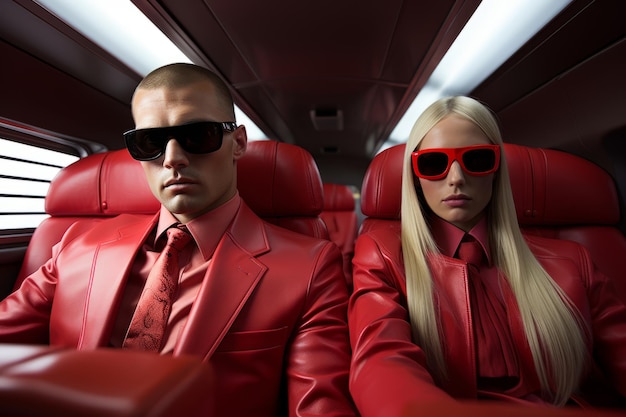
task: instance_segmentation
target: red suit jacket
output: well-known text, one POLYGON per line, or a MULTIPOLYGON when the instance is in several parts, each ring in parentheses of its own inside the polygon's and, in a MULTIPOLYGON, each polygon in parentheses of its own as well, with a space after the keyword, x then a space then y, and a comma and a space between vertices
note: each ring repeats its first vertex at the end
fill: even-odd
MULTIPOLYGON (((350 380, 350 390, 361 416, 400 415, 413 404, 428 401, 477 398, 475 349, 466 265, 463 261, 443 256, 441 268, 432 272, 436 287, 440 289, 438 301, 444 352, 447 361, 449 377, 444 387, 435 385, 427 367, 424 352, 412 341, 406 302, 406 283, 398 228, 387 228, 372 231, 359 237, 355 251, 353 276, 354 288, 349 307, 349 324, 353 355, 350 380)), ((531 249, 542 265, 573 301, 592 331, 594 360, 614 387, 626 398, 626 308, 616 296, 611 284, 606 277, 596 273, 586 250, 576 243, 528 236, 527 241, 531 249)), ((532 358, 521 324, 520 314, 509 290, 505 295, 514 340, 519 348, 519 365, 521 381, 532 389, 540 387, 532 358)))
MULTIPOLYGON (((316 415, 337 416, 355 415, 347 388, 350 352, 346 319, 347 293, 339 250, 329 242, 297 234, 263 222, 244 203, 219 243, 173 355, 200 355, 215 367, 216 385, 207 389, 207 395, 215 396, 217 415, 236 416, 316 415)), ((136 253, 158 220, 158 216, 121 215, 93 226, 78 223, 68 230, 59 244, 55 246, 52 259, 24 281, 20 288, 0 303, 0 342, 41 343, 83 349, 107 346, 128 275, 136 253)))

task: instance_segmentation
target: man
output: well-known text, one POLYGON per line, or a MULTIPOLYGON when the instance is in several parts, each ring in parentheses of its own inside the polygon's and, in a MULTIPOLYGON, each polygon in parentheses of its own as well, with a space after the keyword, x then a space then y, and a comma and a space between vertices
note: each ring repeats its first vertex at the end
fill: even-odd
POLYGON ((125 134, 126 144, 133 158, 141 160, 150 188, 163 206, 152 220, 124 214, 87 230, 79 223, 71 227, 54 250, 52 259, 24 281, 20 288, 0 304, 0 342, 45 343, 87 350, 102 346, 156 351, 161 353, 200 355, 214 367, 216 386, 207 388, 207 395, 215 395, 216 415, 237 416, 313 415, 342 416, 354 414, 347 387, 350 350, 347 336, 346 313, 347 295, 339 250, 331 243, 290 232, 263 222, 241 201, 236 188, 236 164, 248 146, 245 127, 235 125, 233 103, 228 88, 213 72, 191 64, 172 64, 153 71, 138 85, 131 103, 136 129, 125 134), (172 234, 189 243, 173 249, 160 238, 172 234), (160 270, 161 284, 153 285, 151 270, 160 270), (162 258, 169 259, 161 270, 162 258))

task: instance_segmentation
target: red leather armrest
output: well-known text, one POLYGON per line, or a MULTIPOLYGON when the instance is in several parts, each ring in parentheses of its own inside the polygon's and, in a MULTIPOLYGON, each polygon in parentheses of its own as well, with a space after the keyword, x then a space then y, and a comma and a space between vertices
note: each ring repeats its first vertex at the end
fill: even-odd
POLYGON ((40 346, 0 345, 0 415, 23 416, 104 416, 110 417, 125 416, 212 416, 211 375, 209 365, 202 363, 199 358, 163 356, 149 353, 104 349, 92 351, 64 350, 40 346))
POLYGON ((417 405, 410 407, 402 417, 419 417, 423 416, 436 417, 460 416, 467 417, 503 416, 510 417, 618 417, 624 415, 623 410, 619 410, 602 408, 581 408, 567 407, 561 408, 539 405, 526 405, 503 402, 475 401, 450 401, 417 405))

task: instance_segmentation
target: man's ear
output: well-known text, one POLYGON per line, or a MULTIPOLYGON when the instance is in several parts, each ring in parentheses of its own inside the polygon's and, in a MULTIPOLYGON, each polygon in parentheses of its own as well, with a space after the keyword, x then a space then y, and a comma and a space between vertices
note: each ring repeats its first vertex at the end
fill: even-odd
POLYGON ((241 125, 232 133, 233 137, 233 159, 236 160, 240 159, 245 153, 247 148, 248 139, 247 138, 247 133, 244 125, 241 125))

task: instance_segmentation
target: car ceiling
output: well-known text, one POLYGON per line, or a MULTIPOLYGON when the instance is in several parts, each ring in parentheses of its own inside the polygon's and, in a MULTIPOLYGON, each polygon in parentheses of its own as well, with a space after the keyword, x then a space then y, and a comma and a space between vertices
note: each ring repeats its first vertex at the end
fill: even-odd
MULTIPOLYGON (((296 144, 308 149, 318 161, 353 158, 367 162, 382 145, 478 5, 480 0, 387 0, 383 1, 319 0, 312 2, 274 0, 241 2, 232 0, 131 0, 195 62, 216 70, 231 86, 236 103, 270 138, 296 144)), ((612 97, 607 91, 626 90, 624 86, 626 3, 619 0, 573 0, 567 8, 470 94, 492 106, 501 120, 506 140, 536 146, 557 147, 575 152, 581 147, 592 148, 609 129, 623 126, 624 100, 612 97), (609 114, 600 122, 578 116, 589 106, 571 104, 579 99, 599 101, 609 114), (600 95, 589 86, 579 92, 576 77, 592 77, 603 74, 599 82, 612 85, 600 95), (571 107, 555 113, 556 121, 547 125, 541 120, 563 100, 563 94, 568 94, 571 107), (588 31, 599 20, 605 22, 602 31, 588 31), (578 135, 575 143, 570 141, 572 135, 578 135)), ((94 140, 112 149, 123 147, 119 133, 132 126, 128 105, 139 75, 29 0, 0 3, 0 53, 10 54, 34 67, 30 75, 18 68, 2 68, 2 77, 31 78, 33 97, 8 85, 7 94, 16 98, 11 105, 0 104, 0 113, 23 121, 33 98, 52 109, 30 123, 56 129, 71 136, 94 140), (63 110, 75 116, 72 127, 61 127, 62 110, 55 108, 54 88, 33 79, 48 65, 69 98, 63 110), (84 110, 83 96, 104 95, 95 109, 84 110), (80 86, 69 83, 68 78, 80 81, 80 86)))
POLYGON ((368 156, 383 143, 436 63, 457 35, 480 1, 403 1, 320 0, 313 2, 271 0, 260 2, 242 2, 218 0, 134 1, 162 30, 173 38, 179 37, 178 46, 191 57, 218 71, 234 89, 237 103, 269 137, 303 146, 315 155, 323 153, 339 153, 345 156, 368 156))

